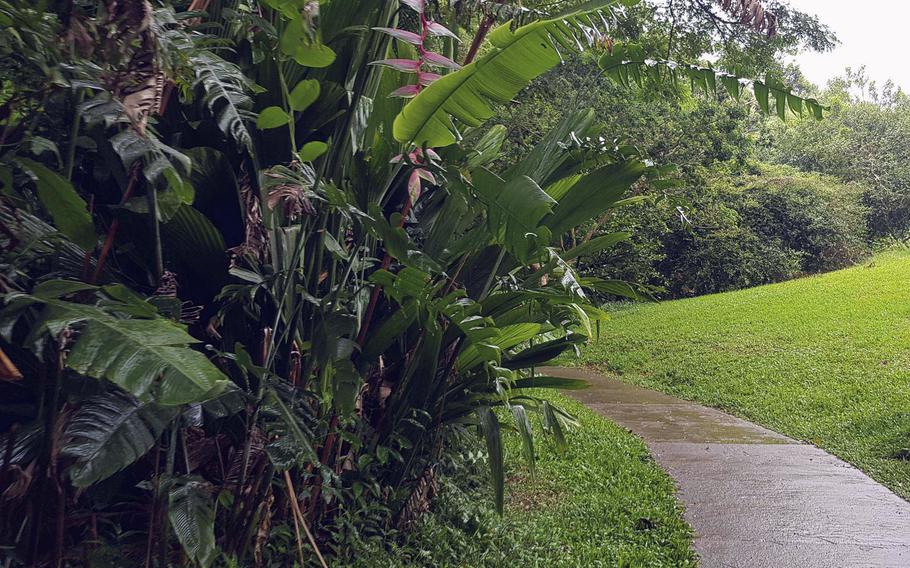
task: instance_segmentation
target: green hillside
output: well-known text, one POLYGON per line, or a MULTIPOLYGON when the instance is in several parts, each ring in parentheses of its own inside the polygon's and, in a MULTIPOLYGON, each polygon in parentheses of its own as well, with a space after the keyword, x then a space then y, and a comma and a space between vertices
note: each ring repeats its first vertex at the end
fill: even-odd
POLYGON ((589 364, 634 383, 721 408, 798 439, 814 443, 863 469, 905 498, 910 498, 910 385, 910 251, 894 251, 877 255, 872 262, 837 272, 757 288, 658 304, 639 305, 615 311, 613 319, 602 327, 600 340, 585 351, 576 364, 589 364))

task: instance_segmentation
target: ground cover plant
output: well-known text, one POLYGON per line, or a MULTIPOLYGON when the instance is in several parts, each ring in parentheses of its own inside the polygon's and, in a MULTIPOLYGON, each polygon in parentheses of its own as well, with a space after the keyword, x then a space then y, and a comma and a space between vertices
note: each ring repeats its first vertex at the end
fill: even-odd
POLYGON ((906 499, 910 497, 910 454, 907 449, 910 438, 910 353, 906 348, 910 339, 910 294, 905 283, 910 264, 910 252, 903 250, 881 253, 867 263, 836 272, 734 292, 618 309, 601 329, 601 338, 572 364, 591 365, 621 379, 726 410, 797 439, 812 443, 855 465, 906 499))

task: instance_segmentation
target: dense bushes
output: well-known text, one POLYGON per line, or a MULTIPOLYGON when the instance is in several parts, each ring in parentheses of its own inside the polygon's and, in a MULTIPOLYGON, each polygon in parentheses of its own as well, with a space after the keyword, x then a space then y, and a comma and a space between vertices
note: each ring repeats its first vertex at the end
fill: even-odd
POLYGON ((582 270, 603 276, 648 284, 665 290, 664 297, 682 297, 729 290, 785 280, 807 273, 823 272, 848 266, 864 258, 869 253, 864 222, 867 210, 861 201, 864 194, 861 187, 839 183, 832 178, 806 174, 781 166, 759 165, 742 173, 714 172, 707 175, 703 186, 683 188, 682 193, 689 199, 661 199, 652 204, 630 207, 604 225, 603 230, 609 233, 622 223, 636 232, 630 240, 583 263, 582 270))
POLYGON ((871 239, 906 239, 910 234, 910 147, 906 143, 910 130, 910 102, 902 92, 889 89, 887 84, 881 91, 868 83, 862 70, 855 72, 848 71, 847 75, 832 82, 823 95, 823 100, 832 110, 824 121, 795 121, 789 124, 768 123, 767 158, 777 162, 792 165, 804 171, 814 171, 834 176, 846 182, 860 182, 866 187, 862 199, 868 209, 866 222, 871 239))

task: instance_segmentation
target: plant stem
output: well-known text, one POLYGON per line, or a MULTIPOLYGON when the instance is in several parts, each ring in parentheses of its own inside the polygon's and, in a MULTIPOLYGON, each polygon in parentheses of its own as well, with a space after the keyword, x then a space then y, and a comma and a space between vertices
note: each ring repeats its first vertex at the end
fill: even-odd
MULTIPOLYGON (((296 518, 299 518, 299 522, 303 529, 320 563, 323 568, 329 568, 320 551, 314 538, 300 510, 293 484, 289 473, 286 469, 284 476, 288 490, 292 509, 296 518)), ((295 525, 297 524, 295 518, 295 525)))
POLYGON ((79 91, 75 100, 75 107, 73 119, 70 131, 66 157, 64 165, 64 172, 65 176, 68 180, 72 180, 72 173, 74 166, 76 146, 76 140, 78 136, 81 119, 81 112, 78 110, 84 96, 83 91, 79 91))
MULTIPOLYGON (((485 39, 491 28, 495 22, 495 16, 488 14, 484 18, 478 28, 468 52, 462 65, 467 65, 475 59, 480 47, 485 39)), ((497 4, 503 4, 505 0, 497 0, 497 4)))
POLYGON ((298 158, 296 143, 295 122, 294 110, 290 107, 289 92, 283 70, 283 65, 277 65, 279 82, 281 87, 283 103, 289 116, 288 127, 290 143, 290 152, 292 157, 298 158))
POLYGON ((496 260, 482 291, 479 297, 479 301, 485 299, 491 288, 506 251, 503 246, 500 250, 496 260))
POLYGON ((152 234, 153 238, 155 271, 153 284, 157 287, 160 283, 161 277, 164 271, 162 246, 160 228, 158 217, 158 211, 157 190, 151 182, 147 189, 147 195, 149 215, 152 229, 152 234))

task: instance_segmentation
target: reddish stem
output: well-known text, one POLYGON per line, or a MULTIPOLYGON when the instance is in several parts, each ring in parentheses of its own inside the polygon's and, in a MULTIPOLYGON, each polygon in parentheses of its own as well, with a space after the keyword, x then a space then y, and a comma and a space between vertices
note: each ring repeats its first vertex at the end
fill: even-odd
MULTIPOLYGON (((491 28, 495 22, 495 16, 492 14, 488 14, 482 21, 478 28, 468 52, 462 65, 467 65, 475 59, 480 47, 491 28)), ((503 4, 505 0, 496 0, 498 4, 503 4)))

